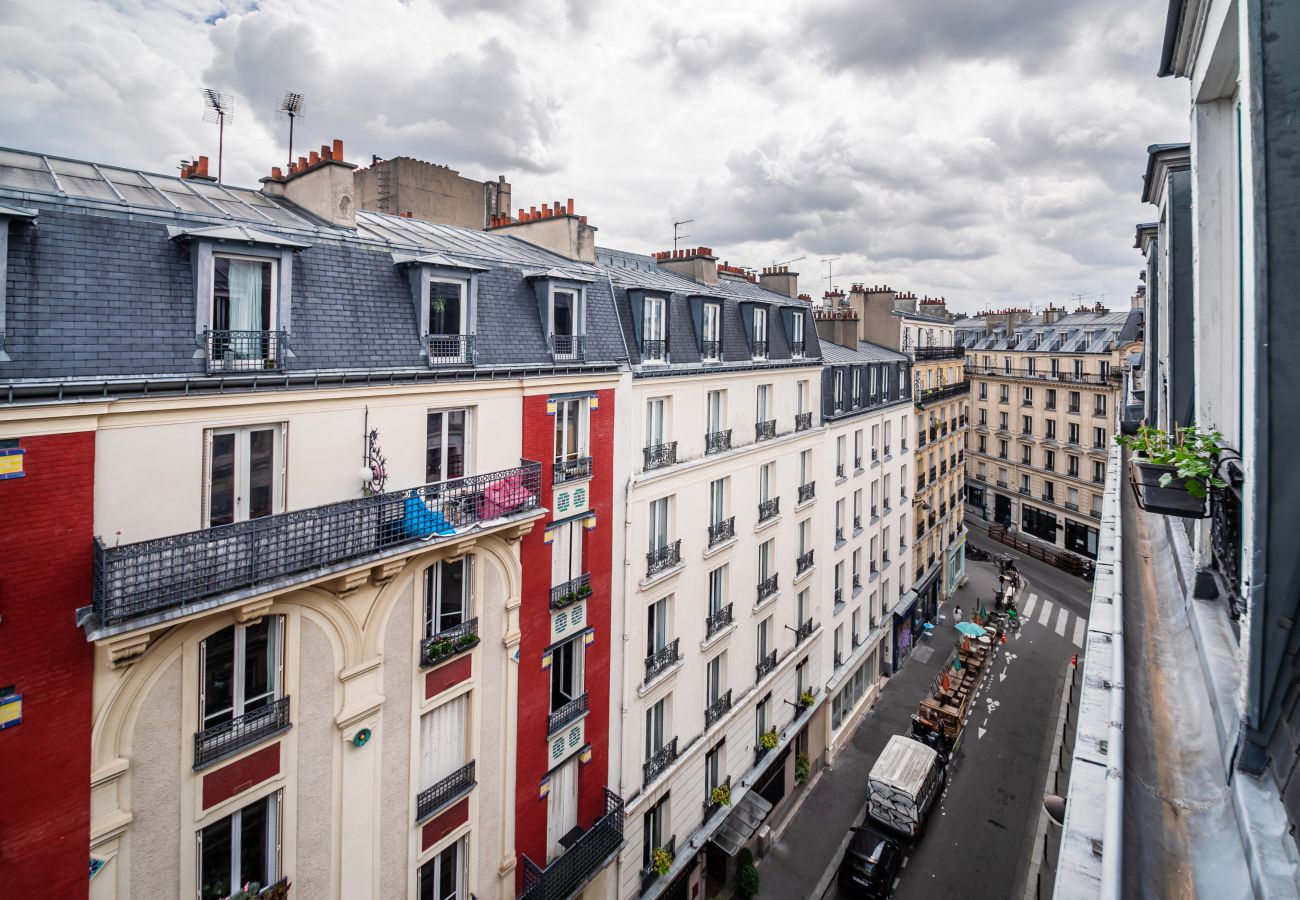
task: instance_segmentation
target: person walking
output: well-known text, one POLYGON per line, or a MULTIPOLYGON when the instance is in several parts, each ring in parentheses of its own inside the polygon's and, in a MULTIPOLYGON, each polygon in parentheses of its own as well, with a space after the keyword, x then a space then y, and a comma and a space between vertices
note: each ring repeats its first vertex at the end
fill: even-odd
POLYGON ((958 604, 954 609, 954 621, 959 623, 962 619, 962 608, 958 604))

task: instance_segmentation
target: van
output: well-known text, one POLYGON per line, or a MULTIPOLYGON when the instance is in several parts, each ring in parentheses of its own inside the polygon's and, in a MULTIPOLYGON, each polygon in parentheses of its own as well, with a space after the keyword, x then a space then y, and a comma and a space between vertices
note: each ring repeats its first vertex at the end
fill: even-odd
POLYGON ((871 771, 868 780, 868 817, 885 828, 909 837, 920 837, 927 816, 943 788, 946 778, 945 766, 939 754, 929 746, 905 736, 897 735, 891 737, 871 771))

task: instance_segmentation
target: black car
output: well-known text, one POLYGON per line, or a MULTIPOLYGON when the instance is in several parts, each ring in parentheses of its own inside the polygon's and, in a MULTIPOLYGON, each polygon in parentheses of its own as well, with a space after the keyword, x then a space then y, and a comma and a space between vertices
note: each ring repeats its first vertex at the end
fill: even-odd
POLYGON ((901 865, 902 849, 898 843, 871 828, 860 826, 852 828, 853 833, 838 870, 838 880, 841 891, 846 896, 858 898, 885 898, 889 895, 901 865))

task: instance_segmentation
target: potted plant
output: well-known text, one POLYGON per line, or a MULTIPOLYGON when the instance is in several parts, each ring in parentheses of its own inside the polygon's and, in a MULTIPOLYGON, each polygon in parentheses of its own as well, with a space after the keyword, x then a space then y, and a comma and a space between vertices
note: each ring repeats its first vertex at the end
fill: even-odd
POLYGON ((763 750, 770 750, 775 749, 778 743, 777 731, 773 728, 762 733, 760 737, 760 745, 763 750))
POLYGON ((577 598, 577 594, 573 592, 566 592, 560 596, 557 605, 562 608, 574 602, 577 598))
POLYGON ((652 856, 652 869, 658 876, 662 878, 670 871, 673 861, 673 854, 667 849, 662 847, 658 847, 654 849, 652 856))
POLYGON ((713 788, 711 792, 711 799, 712 803, 718 806, 729 806, 731 802, 730 784, 724 783, 713 788))
POLYGON ((1222 449, 1220 442, 1223 436, 1217 431, 1203 432, 1194 427, 1177 428, 1172 434, 1144 424, 1135 435, 1119 435, 1116 439, 1119 444, 1133 451, 1135 455, 1130 459, 1130 479, 1139 505, 1145 510, 1159 514, 1190 518, 1203 518, 1207 515, 1206 500, 1210 490, 1228 486, 1215 473, 1222 449))
POLYGON ((812 706, 815 698, 811 690, 804 690, 799 696, 799 702, 802 708, 807 708, 812 706))
POLYGON ((811 765, 810 757, 805 753, 799 753, 796 758, 795 767, 795 772, 797 783, 801 784, 806 784, 809 778, 811 765))
POLYGON ((592 594, 593 590, 589 584, 582 584, 577 590, 576 595, 578 599, 584 599, 592 594))
POLYGON ((753 898, 759 893, 761 885, 758 870, 754 864, 752 851, 748 848, 742 848, 737 855, 736 884, 737 893, 743 898, 753 898))

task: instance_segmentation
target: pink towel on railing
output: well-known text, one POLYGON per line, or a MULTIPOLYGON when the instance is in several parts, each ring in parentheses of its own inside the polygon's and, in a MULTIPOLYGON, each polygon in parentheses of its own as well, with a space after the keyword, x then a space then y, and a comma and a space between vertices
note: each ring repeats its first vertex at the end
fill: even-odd
POLYGON ((525 486, 521 475, 511 475, 488 484, 483 491, 484 502, 483 517, 494 518, 508 513, 529 501, 532 495, 525 486))

